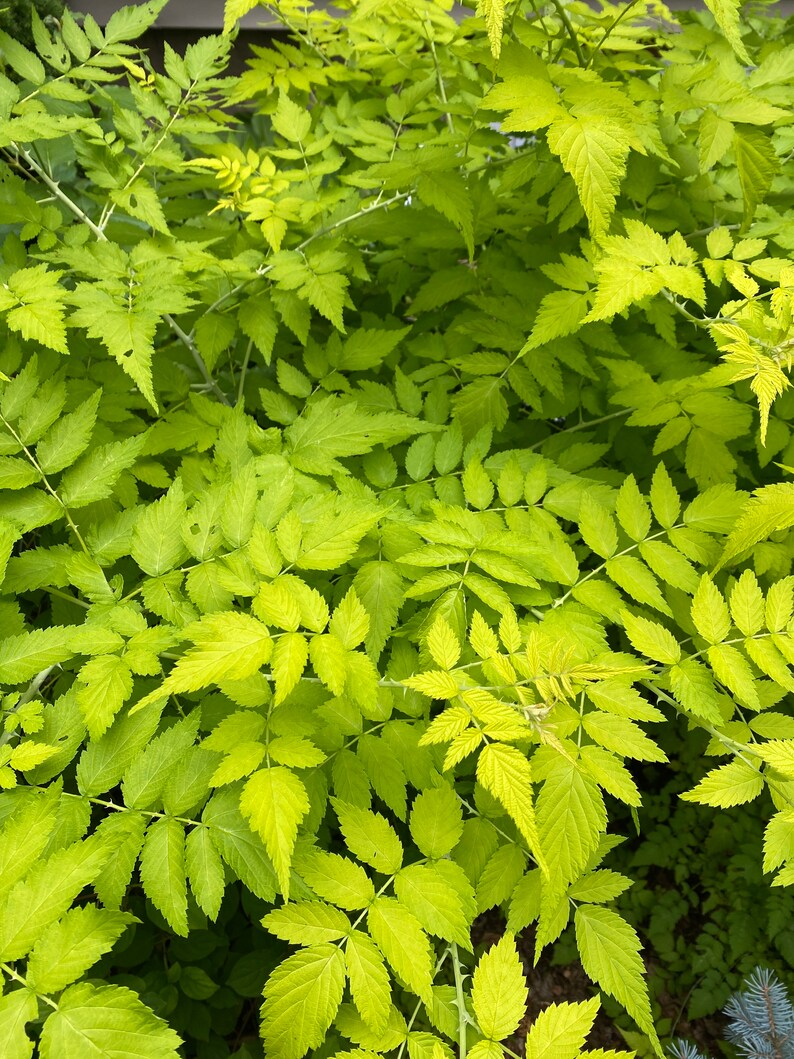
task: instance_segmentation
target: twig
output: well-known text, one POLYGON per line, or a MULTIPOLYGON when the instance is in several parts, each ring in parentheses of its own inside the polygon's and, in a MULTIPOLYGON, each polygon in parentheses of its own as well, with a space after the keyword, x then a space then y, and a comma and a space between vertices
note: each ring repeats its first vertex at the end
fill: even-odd
POLYGON ((465 996, 463 986, 463 979, 457 945, 452 942, 451 951, 453 964, 456 994, 456 1005, 458 1009, 458 1039, 459 1059, 466 1059, 467 1053, 467 1031, 468 1015, 465 1002, 465 996))
MULTIPOLYGON (((28 166, 51 191, 80 221, 86 225, 98 241, 108 241, 103 228, 96 224, 61 188, 58 182, 52 179, 43 167, 21 146, 13 144, 18 156, 23 158, 28 166)), ((181 340, 191 354, 202 376, 223 403, 229 405, 230 403, 211 376, 202 357, 191 337, 187 335, 170 314, 164 314, 163 318, 177 337, 181 340)))

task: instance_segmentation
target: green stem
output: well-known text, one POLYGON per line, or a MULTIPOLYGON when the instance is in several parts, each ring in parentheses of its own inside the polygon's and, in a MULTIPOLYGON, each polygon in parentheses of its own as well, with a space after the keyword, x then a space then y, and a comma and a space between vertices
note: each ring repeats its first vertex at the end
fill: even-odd
POLYGON ((562 0, 551 0, 562 22, 569 37, 580 67, 585 67, 585 62, 579 41, 574 28, 567 14, 562 0))
POLYGON ((46 490, 55 500, 63 511, 64 518, 72 530, 82 550, 87 557, 92 558, 81 534, 66 505, 49 481, 38 462, 36 458, 23 442, 20 436, 1 413, 0 420, 21 448, 28 460, 39 475, 46 490))
POLYGON ((465 1002, 465 996, 463 986, 463 978, 457 945, 452 942, 451 951, 453 963, 456 997, 456 1004, 458 1011, 458 1037, 459 1059, 466 1059, 467 1053, 467 1029, 468 1015, 465 1002))
POLYGON ((589 69, 592 63, 601 50, 608 39, 619 24, 637 4, 640 0, 629 0, 629 2, 621 11, 607 28, 604 34, 591 53, 589 58, 584 69, 589 69))
POLYGON ((58 1011, 58 1006, 51 998, 44 994, 39 993, 30 985, 26 979, 15 971, 11 966, 6 963, 1 963, 0 969, 9 977, 22 985, 36 995, 36 997, 48 1005, 54 1010, 58 1011))
MULTIPOLYGON (((61 188, 58 182, 52 179, 45 169, 22 147, 17 144, 12 144, 19 157, 23 158, 26 164, 50 190, 80 221, 86 225, 98 241, 108 241, 103 228, 96 224, 61 188)), ((164 314, 163 318, 174 333, 187 348, 203 378, 224 404, 229 405, 229 401, 212 378, 191 336, 187 335, 170 314, 164 314)))

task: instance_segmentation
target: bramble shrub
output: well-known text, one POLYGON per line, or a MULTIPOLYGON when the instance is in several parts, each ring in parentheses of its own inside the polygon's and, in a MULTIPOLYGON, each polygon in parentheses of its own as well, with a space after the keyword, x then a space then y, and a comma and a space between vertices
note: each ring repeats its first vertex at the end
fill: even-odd
MULTIPOLYGON (((794 686, 791 563, 794 519, 788 371, 794 346, 791 188, 793 43, 788 23, 711 0, 713 13, 672 15, 663 5, 485 0, 461 23, 432 0, 339 0, 340 18, 284 0, 275 7, 292 36, 256 51, 240 79, 223 76, 234 26, 249 0, 229 0, 226 36, 202 39, 155 72, 133 42, 157 16, 158 2, 120 11, 102 31, 90 17, 31 24, 35 51, 1 35, 0 497, 2 742, 0 814, 0 1029, 3 1059, 99 1056, 322 1056, 499 1059, 525 1015, 526 987, 514 935, 531 928, 538 954, 567 931, 594 986, 618 1003, 658 1052, 638 935, 614 904, 632 880, 609 866, 623 804, 642 826, 642 762, 665 763, 664 732, 683 722, 703 752, 674 761, 700 814, 758 799, 767 822, 762 866, 776 887, 794 882, 794 721, 784 699, 794 686), (485 953, 471 947, 474 917, 497 906, 507 914, 505 935, 485 953)), ((572 1059, 583 1049, 599 1003, 597 999, 548 1007, 528 1030, 527 1055, 572 1059)))

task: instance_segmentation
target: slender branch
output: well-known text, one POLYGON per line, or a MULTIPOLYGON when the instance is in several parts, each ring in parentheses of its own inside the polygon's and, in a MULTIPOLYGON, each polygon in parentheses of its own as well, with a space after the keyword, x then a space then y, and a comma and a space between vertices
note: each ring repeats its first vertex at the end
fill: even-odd
POLYGON ((238 404, 243 401, 244 393, 244 386, 252 349, 253 341, 249 340, 241 368, 237 397, 238 404))
POLYGON ((434 40, 429 28, 429 21, 427 18, 424 23, 424 28, 430 48, 436 75, 440 96, 445 108, 444 113, 446 123, 450 132, 454 135, 455 131, 454 121, 449 109, 449 104, 445 84, 439 63, 437 51, 434 40))
POLYGON ((621 22, 637 4, 640 0, 630 0, 628 2, 607 28, 604 34, 598 42, 588 58, 585 69, 589 68, 600 51, 613 32, 621 22))
POLYGON ((15 971, 13 967, 6 963, 1 963, 0 967, 6 975, 22 985, 36 995, 36 997, 44 1002, 54 1010, 58 1011, 58 1006, 49 996, 36 992, 26 979, 15 971))
POLYGON ((552 0, 552 3, 556 10, 563 24, 568 35, 580 66, 585 66, 584 56, 575 30, 569 18, 563 2, 563 0, 552 0))
MULTIPOLYGON (((59 183, 53 179, 39 163, 21 146, 13 144, 18 156, 23 158, 27 165, 51 191, 80 221, 86 225, 99 242, 109 241, 102 227, 95 223, 61 188, 59 183)), ((229 405, 229 401, 212 378, 201 355, 191 337, 187 335, 170 314, 164 314, 163 318, 177 337, 181 340, 188 350, 204 379, 224 404, 229 405)))
MULTIPOLYGON (((292 249, 296 252, 302 252, 314 241, 339 229, 352 222, 377 210, 384 209, 400 201, 407 199, 413 192, 409 191, 399 193, 389 198, 364 207, 327 226, 322 227, 313 233, 292 249)), ((204 310, 200 318, 218 309, 258 279, 268 274, 274 267, 273 263, 260 265, 255 274, 237 284, 224 294, 220 296, 204 310)), ((195 326, 188 337, 192 339, 195 334, 195 326)))
MULTIPOLYGON (((181 113, 183 108, 187 103, 191 93, 195 87, 196 82, 192 81, 186 90, 184 95, 172 114, 168 122, 163 128, 157 141, 151 149, 141 159, 138 165, 121 190, 123 192, 128 190, 134 183, 143 171, 147 163, 160 147, 165 140, 181 113)), ((103 233, 110 221, 118 203, 108 201, 103 211, 98 227, 103 233)))
POLYGON ((468 1015, 465 1002, 465 996, 463 986, 463 979, 459 957, 457 944, 452 943, 451 952, 453 964, 456 994, 456 1004, 458 1011, 458 1037, 459 1059, 466 1059, 467 1053, 467 1031, 468 1015))
POLYGON ((60 507, 68 524, 72 530, 84 554, 90 558, 90 553, 80 532, 66 505, 49 481, 34 455, 24 444, 19 435, 1 413, 0 420, 22 449, 26 457, 41 478, 42 483, 49 494, 53 497, 60 507))

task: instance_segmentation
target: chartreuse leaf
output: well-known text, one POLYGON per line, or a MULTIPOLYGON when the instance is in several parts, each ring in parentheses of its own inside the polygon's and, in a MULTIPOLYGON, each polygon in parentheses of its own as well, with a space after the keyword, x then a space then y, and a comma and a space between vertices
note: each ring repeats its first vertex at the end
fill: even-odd
POLYGON ((299 857, 298 868, 303 878, 318 896, 346 910, 355 910, 367 907, 375 896, 374 886, 364 870, 356 863, 338 854, 314 850, 299 857))
POLYGON ((685 800, 726 808, 745 803, 757 797, 765 787, 762 773, 738 757, 731 762, 712 770, 692 789, 680 795, 685 800))
POLYGON ((399 979, 426 1003, 432 1003, 431 989, 433 960, 431 947, 427 937, 416 917, 395 898, 378 896, 368 908, 367 919, 370 935, 399 979))
POLYGON ((91 905, 71 909, 39 939, 28 960, 27 977, 34 988, 43 993, 56 993, 75 981, 105 953, 109 951, 130 923, 135 922, 135 917, 128 913, 108 910, 91 905))
POLYGON ((594 905, 582 904, 575 911, 576 942, 582 965, 590 978, 623 1006, 650 1040, 658 1054, 662 1054, 660 1043, 654 1026, 647 989, 643 979, 644 966, 639 954, 640 942, 634 929, 614 911, 594 905))
POLYGON ((186 871, 192 893, 203 912, 213 921, 217 918, 225 888, 225 877, 222 861, 209 828, 195 826, 187 835, 185 846, 186 871))
POLYGON ((681 650, 673 635, 661 625, 642 617, 636 616, 624 611, 621 616, 626 632, 633 647, 639 652, 656 661, 666 664, 674 664, 680 659, 681 650))
POLYGON ((27 955, 49 927, 66 912, 75 898, 99 873, 114 851, 114 844, 103 840, 104 836, 94 835, 81 842, 76 842, 38 862, 29 873, 11 888, 0 906, 0 959, 13 961, 27 955))
POLYGON ((467 949, 471 948, 469 933, 471 920, 476 912, 473 892, 465 876, 459 881, 465 889, 461 892, 447 876, 440 866, 414 864, 401 869, 395 878, 394 891, 401 903, 412 912, 425 930, 432 935, 457 944, 467 949))
POLYGON ((771 872, 787 861, 794 859, 794 813, 790 810, 785 810, 775 814, 769 821, 766 827, 764 835, 764 853, 763 868, 765 872, 771 872))
POLYGON ((691 615, 698 632, 710 644, 719 644, 727 637, 731 624, 728 608, 721 594, 708 576, 704 575, 701 580, 692 602, 691 615))
POLYGON ((290 867, 299 825, 309 810, 309 799, 305 786, 297 776, 285 767, 276 766, 260 770, 248 779, 240 798, 240 808, 242 813, 262 839, 276 871, 283 894, 287 899, 290 891, 290 867))
POLYGON ((403 860, 403 847, 395 831, 384 817, 379 814, 334 799, 333 803, 345 843, 350 851, 360 860, 370 865, 383 874, 390 875, 399 871, 403 860))
POLYGON ((477 766, 477 779, 502 805, 515 822, 533 854, 541 866, 546 869, 545 860, 536 826, 530 763, 521 751, 516 748, 496 743, 490 743, 481 751, 477 766))
POLYGON ((625 174, 629 143, 625 133, 620 126, 606 117, 585 114, 578 118, 567 115, 556 120, 548 131, 548 143, 551 150, 560 157, 563 167, 573 178, 593 233, 597 235, 606 231, 612 215, 622 179, 625 174))
POLYGON ((492 1041, 501 1041, 514 1033, 525 1014, 528 992, 523 969, 512 933, 507 933, 482 956, 475 970, 472 983, 472 1001, 475 1015, 481 1032, 492 1041))
POLYGON ((501 52, 502 40, 502 30, 505 13, 505 0, 478 0, 477 14, 485 19, 492 54, 498 58, 501 52))
POLYGON ((326 942, 303 949, 284 960, 271 975, 265 987, 262 1011, 262 1034, 267 1054, 279 1059, 301 1059, 310 1049, 318 1047, 322 1043, 340 1004, 345 984, 345 960, 341 948, 326 942))
POLYGON ((2 1047, 2 1054, 10 1059, 30 1059, 33 1053, 34 1042, 27 1036, 25 1025, 37 1017, 38 1005, 33 992, 25 988, 6 993, 0 1000, 0 1047, 2 1047))
POLYGON ((595 997, 587 1001, 576 1003, 564 1003, 554 1004, 540 1012, 532 1024, 526 1043, 526 1051, 527 1059, 576 1059, 580 1054, 599 1008, 599 999, 595 997))
POLYGON ((70 987, 59 998, 57 1010, 48 1016, 42 1030, 40 1048, 42 1059, 60 1059, 68 1055, 115 1059, 177 1059, 181 1039, 140 1000, 132 990, 116 985, 98 985, 84 981, 70 987))
POLYGON ((562 760, 543 785, 537 801, 537 826, 540 844, 548 867, 550 884, 556 892, 561 892, 580 875, 590 856, 597 847, 600 835, 606 826, 606 815, 601 795, 596 786, 575 764, 562 760))
POLYGON ((227 680, 241 680, 253 675, 269 660, 273 649, 273 642, 266 627, 254 618, 240 612, 229 612, 209 615, 187 627, 182 635, 194 645, 181 657, 159 689, 136 703, 136 710, 159 698, 180 692, 193 691, 227 680))
POLYGON ((729 536, 717 567, 719 569, 736 559, 745 551, 774 533, 791 527, 794 523, 794 484, 789 482, 765 486, 757 490, 745 505, 735 526, 729 536))
POLYGON ((388 1024, 392 1002, 389 974, 379 950, 366 933, 354 929, 348 936, 345 946, 345 961, 353 1001, 362 1019, 375 1034, 381 1034, 388 1024))
POLYGON ((347 916, 332 906, 320 901, 309 901, 305 902, 292 902, 268 913, 262 920, 263 925, 277 937, 292 944, 311 945, 339 940, 350 932, 350 922, 347 916))
POLYGON ((460 839, 463 832, 463 819, 460 801, 450 786, 444 785, 423 791, 417 797, 414 802, 410 819, 411 836, 419 849, 425 856, 436 859, 445 856, 452 851, 460 839))
POLYGON ((141 854, 140 875, 145 893, 177 934, 184 936, 188 935, 185 854, 185 837, 183 825, 173 818, 165 817, 154 822, 148 829, 141 854))
POLYGON ((743 64, 748 66, 751 62, 740 33, 740 3, 736 0, 706 0, 706 5, 713 15, 719 27, 743 64))

